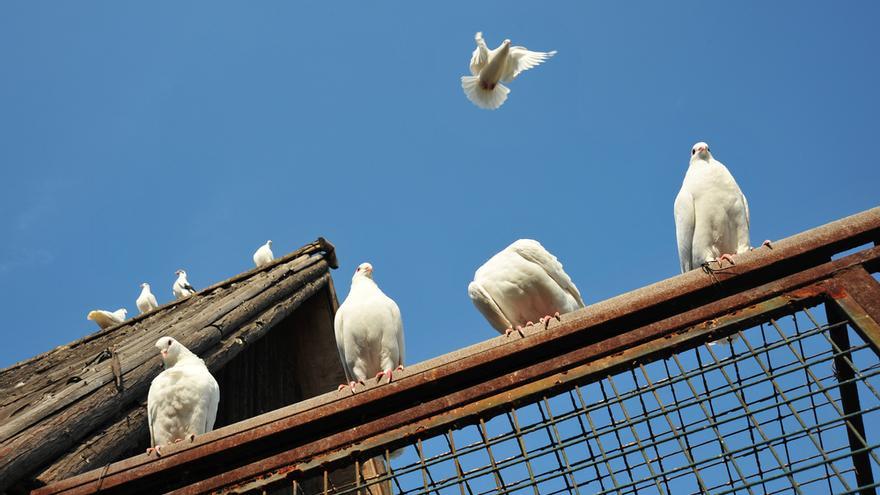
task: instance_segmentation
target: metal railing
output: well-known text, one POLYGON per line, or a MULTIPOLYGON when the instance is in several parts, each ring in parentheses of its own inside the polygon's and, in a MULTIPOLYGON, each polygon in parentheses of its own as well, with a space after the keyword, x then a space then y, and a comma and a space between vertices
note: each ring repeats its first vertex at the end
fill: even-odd
MULTIPOLYGON (((860 481, 855 461, 880 466, 877 451, 880 434, 865 434, 864 423, 880 425, 880 361, 874 351, 840 321, 829 324, 813 310, 802 306, 786 316, 735 333, 731 342, 720 345, 705 342, 694 348, 677 350, 669 357, 635 363, 631 368, 548 394, 434 434, 417 437, 396 460, 382 453, 388 471, 378 476, 372 473, 338 486, 322 474, 330 467, 318 468, 326 482, 316 493, 485 494, 493 493, 594 494, 859 493, 875 486, 870 465, 860 481), (848 388, 861 390, 860 400, 848 388)), ((369 457, 364 453, 352 457, 360 464, 369 457)), ((275 483, 293 485, 298 477, 275 483)))
POLYGON ((530 494, 751 494, 874 493, 880 478, 880 285, 874 275, 880 268, 880 208, 876 208, 739 256, 737 266, 705 273, 697 270, 573 312, 546 329, 531 329, 523 339, 500 337, 409 368, 390 384, 371 386, 358 394, 330 393, 205 435, 194 444, 174 447, 160 461, 134 458, 44 488, 37 493, 145 492, 160 490, 176 493, 459 494, 517 493, 530 494))

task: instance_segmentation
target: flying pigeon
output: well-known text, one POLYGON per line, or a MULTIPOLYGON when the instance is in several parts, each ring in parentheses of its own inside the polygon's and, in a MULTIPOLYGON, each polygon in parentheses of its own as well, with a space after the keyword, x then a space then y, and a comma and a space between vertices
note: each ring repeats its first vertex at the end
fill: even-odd
POLYGON ((564 272, 562 264, 537 241, 528 239, 519 239, 494 256, 475 271, 474 280, 468 285, 468 294, 476 307, 496 330, 509 336, 516 329, 522 336, 522 327, 532 325, 534 321, 540 321, 547 326, 552 317, 559 319, 560 313, 567 313, 585 306, 579 291, 568 275, 564 272))
POLYGON ((141 283, 142 291, 136 301, 136 305, 141 314, 148 312, 155 309, 159 306, 155 297, 151 292, 149 283, 141 283))
POLYGON ((220 396, 219 385, 202 360, 173 338, 169 337, 162 337, 155 344, 161 355, 165 368, 151 383, 147 400, 148 424, 152 446, 146 451, 149 456, 154 450, 161 457, 161 446, 178 442, 187 437, 192 442, 196 436, 212 430, 216 418, 220 396))
POLYGON ((184 270, 180 269, 175 272, 178 276, 172 287, 172 292, 176 299, 180 299, 187 297, 196 293, 196 290, 191 286, 187 280, 187 276, 184 270))
POLYGON ((511 42, 506 38, 498 48, 490 51, 487 47, 481 32, 477 32, 475 36, 477 47, 473 52, 470 64, 471 76, 461 76, 461 86, 469 100, 480 108, 492 110, 496 109, 504 103, 510 90, 498 81, 509 83, 521 73, 542 63, 557 53, 556 51, 546 52, 534 52, 520 46, 510 46, 511 42))
POLYGON ((272 241, 268 240, 266 243, 257 249, 253 256, 254 263, 258 268, 267 264, 274 260, 273 253, 271 249, 272 241))
MULTIPOLYGON (((404 361, 404 335, 401 315, 397 304, 382 292, 373 279, 373 266, 367 262, 358 266, 352 279, 350 292, 338 309, 334 320, 335 336, 339 353, 352 393, 357 383, 363 383, 369 377, 374 376, 378 382, 385 375, 392 381, 392 372, 402 370, 404 361)), ((343 389, 347 385, 340 385, 339 390, 343 389)))
MULTIPOLYGON (((709 262, 716 262, 720 265, 723 259, 735 265, 732 256, 750 250, 749 231, 750 216, 748 202, 733 177, 724 165, 713 158, 707 143, 699 141, 692 149, 689 167, 674 203, 674 214, 681 273, 686 272, 701 266, 709 267, 709 262)), ((770 246, 770 241, 765 241, 764 245, 770 246)))
POLYGON ((95 322, 102 329, 103 329, 117 325, 123 322, 126 319, 127 309, 121 308, 113 312, 111 312, 104 310, 95 310, 88 312, 87 319, 95 322))

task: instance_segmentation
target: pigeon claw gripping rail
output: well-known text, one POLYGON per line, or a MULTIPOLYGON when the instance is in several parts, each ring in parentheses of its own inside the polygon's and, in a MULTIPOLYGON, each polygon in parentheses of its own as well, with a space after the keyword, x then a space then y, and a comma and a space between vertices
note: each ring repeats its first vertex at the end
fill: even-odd
POLYGON ((874 493, 880 461, 880 432, 866 426, 880 422, 880 293, 876 277, 880 264, 880 207, 774 242, 774 248, 737 254, 737 265, 711 276, 697 269, 561 316, 561 321, 519 339, 497 338, 409 367, 390 383, 369 384, 355 395, 329 393, 199 436, 194 443, 175 444, 160 460, 135 457, 38 489, 35 493, 113 493, 438 493, 716 493, 874 493), (710 346, 720 338, 730 343, 710 346))

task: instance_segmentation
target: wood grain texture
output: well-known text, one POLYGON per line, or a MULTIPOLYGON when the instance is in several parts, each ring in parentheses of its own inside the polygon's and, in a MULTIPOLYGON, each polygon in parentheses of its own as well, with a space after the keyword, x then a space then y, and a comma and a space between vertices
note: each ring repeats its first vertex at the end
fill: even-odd
POLYGON ((229 363, 295 312, 300 305, 329 285, 329 265, 315 245, 310 245, 267 266, 229 279, 188 298, 170 304, 41 355, 0 372, 0 493, 17 482, 35 475, 44 484, 123 458, 140 449, 146 435, 144 402, 150 382, 162 369, 153 344, 163 335, 171 335, 202 357, 213 371, 229 363))

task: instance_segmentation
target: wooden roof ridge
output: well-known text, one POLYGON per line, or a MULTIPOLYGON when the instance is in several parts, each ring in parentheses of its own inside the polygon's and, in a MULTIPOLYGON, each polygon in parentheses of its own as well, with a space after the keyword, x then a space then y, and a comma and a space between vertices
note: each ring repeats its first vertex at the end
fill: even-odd
POLYGON ((330 283, 329 268, 337 266, 334 246, 321 237, 315 241, 266 265, 234 276, 204 289, 189 297, 166 304, 155 310, 132 318, 119 325, 104 329, 0 371, 0 493, 28 473, 38 472, 96 430, 113 428, 121 424, 126 425, 138 414, 152 379, 161 368, 152 344, 163 335, 171 335, 203 358, 210 369, 217 370, 297 308, 302 303, 330 283))
MULTIPOLYGON (((240 273, 197 291, 193 297, 207 293, 251 277, 258 273, 269 270, 277 266, 288 262, 305 254, 323 252, 330 268, 338 268, 338 263, 335 253, 335 247, 322 236, 314 241, 263 266, 240 273)), ((166 311, 180 304, 189 298, 170 301, 149 312, 136 315, 126 320, 121 324, 105 328, 68 343, 13 364, 0 370, 0 390, 4 389, 2 379, 6 373, 38 360, 60 349, 73 348, 112 332, 120 327, 131 324, 148 317, 157 312, 166 311)))

